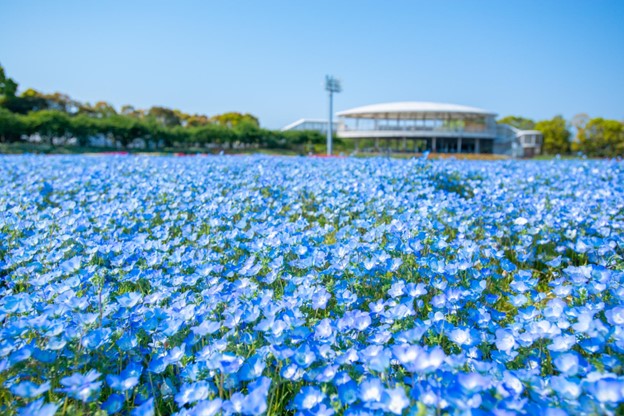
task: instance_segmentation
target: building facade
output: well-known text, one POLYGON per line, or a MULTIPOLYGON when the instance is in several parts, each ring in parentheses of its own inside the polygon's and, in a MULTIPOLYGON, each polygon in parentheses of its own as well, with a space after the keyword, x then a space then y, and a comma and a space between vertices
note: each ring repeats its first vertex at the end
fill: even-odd
MULTIPOLYGON (((318 119, 300 119, 282 128, 281 131, 317 131, 323 134, 327 133, 328 124, 328 120, 318 119)), ((338 122, 334 122, 333 132, 337 131, 339 124, 338 122)))
MULTIPOLYGON (((386 151, 413 152, 428 151, 442 153, 493 153, 507 155, 513 157, 530 157, 539 154, 542 141, 541 133, 533 130, 519 130, 511 126, 496 123, 496 113, 473 107, 452 104, 425 102, 394 102, 357 107, 337 113, 339 120, 336 126, 336 136, 344 140, 352 140, 356 150, 369 151, 386 151)), ((284 130, 314 126, 301 120, 284 128, 284 130)), ((326 133, 327 121, 313 120, 324 125, 324 129, 314 129, 326 133)))

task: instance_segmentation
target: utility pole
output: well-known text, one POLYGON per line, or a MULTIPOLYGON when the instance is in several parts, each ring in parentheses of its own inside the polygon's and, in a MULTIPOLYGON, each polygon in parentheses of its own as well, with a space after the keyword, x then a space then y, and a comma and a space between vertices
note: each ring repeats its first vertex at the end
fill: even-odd
POLYGON ((332 153, 333 125, 333 93, 340 93, 342 90, 341 84, 339 80, 330 75, 326 75, 325 82, 325 88, 329 95, 329 122, 327 132, 327 154, 329 157, 332 153))

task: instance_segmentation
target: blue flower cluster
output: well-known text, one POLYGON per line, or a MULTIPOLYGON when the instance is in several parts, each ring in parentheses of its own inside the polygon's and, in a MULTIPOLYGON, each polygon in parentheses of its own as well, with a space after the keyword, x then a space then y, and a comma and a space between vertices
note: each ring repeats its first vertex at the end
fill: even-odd
POLYGON ((244 415, 293 413, 298 415, 455 414, 606 414, 624 411, 624 165, 617 161, 481 162, 369 159, 322 159, 262 157, 18 157, 0 157, 0 414, 111 414, 244 415))

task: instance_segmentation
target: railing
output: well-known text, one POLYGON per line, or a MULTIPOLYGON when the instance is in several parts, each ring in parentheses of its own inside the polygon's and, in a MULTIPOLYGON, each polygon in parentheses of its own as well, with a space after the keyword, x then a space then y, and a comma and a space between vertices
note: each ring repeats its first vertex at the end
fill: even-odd
POLYGON ((463 132, 470 133, 494 133, 495 129, 484 127, 467 126, 461 127, 447 127, 439 126, 435 127, 431 126, 407 126, 385 125, 379 125, 375 127, 356 127, 344 125, 340 125, 337 131, 390 131, 429 132, 455 132, 459 133, 463 132))

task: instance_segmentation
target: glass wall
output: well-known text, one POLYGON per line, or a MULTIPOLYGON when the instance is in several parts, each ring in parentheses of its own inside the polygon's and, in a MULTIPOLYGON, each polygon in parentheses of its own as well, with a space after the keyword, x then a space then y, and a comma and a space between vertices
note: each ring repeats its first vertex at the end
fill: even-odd
POLYGON ((420 118, 407 118, 393 117, 375 119, 367 118, 344 118, 340 129, 348 131, 378 131, 449 132, 468 132, 470 133, 489 132, 495 133, 495 122, 493 116, 476 116, 468 117, 449 114, 442 114, 433 118, 431 114, 425 114, 420 118))

